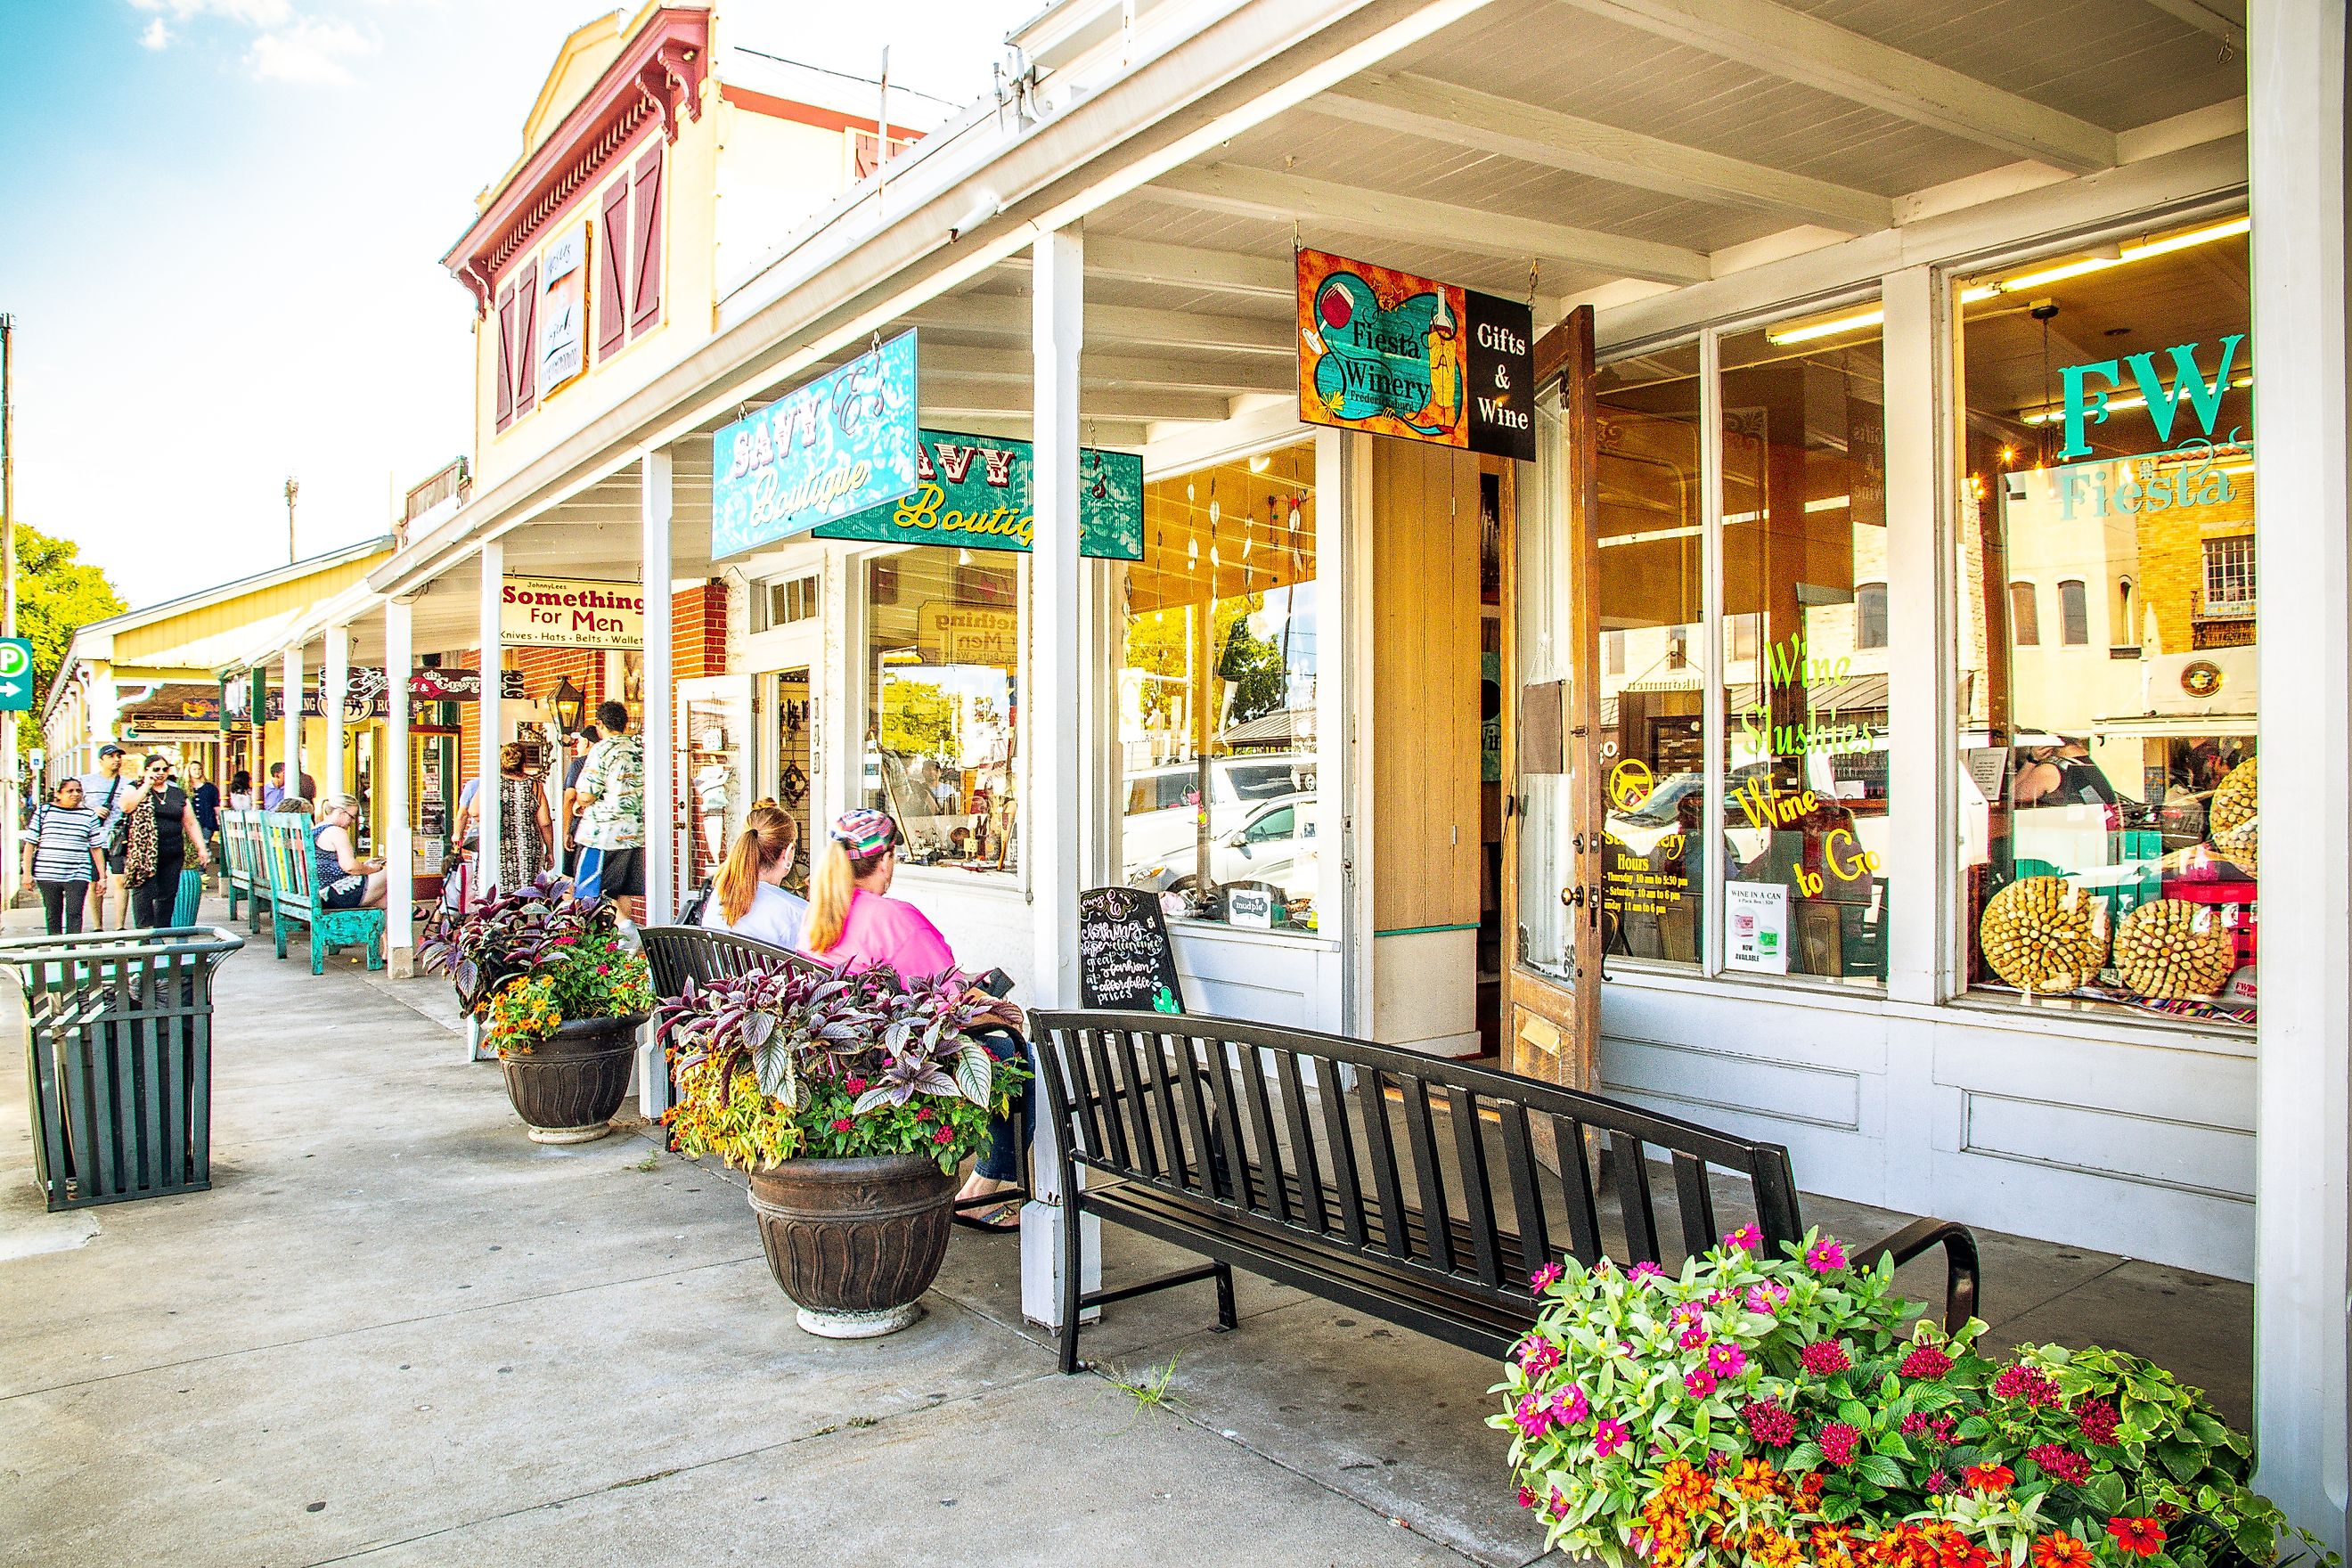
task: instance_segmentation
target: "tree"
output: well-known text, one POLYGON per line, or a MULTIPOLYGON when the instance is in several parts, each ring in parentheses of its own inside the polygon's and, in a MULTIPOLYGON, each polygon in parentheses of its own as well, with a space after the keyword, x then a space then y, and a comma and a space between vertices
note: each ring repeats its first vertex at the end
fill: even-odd
MULTIPOLYGON (((1236 724, 1285 707, 1287 695, 1287 671, 1278 645, 1251 630, 1246 619, 1265 607, 1263 591, 1217 600, 1211 618, 1214 648, 1208 665, 1219 679, 1237 684, 1227 724, 1236 724)), ((1181 678, 1187 675, 1189 607, 1180 605, 1130 618, 1127 635, 1126 666, 1155 675, 1181 678)), ((1148 727, 1173 723, 1182 679, 1148 681, 1141 691, 1141 715, 1148 727)))
MULTIPOLYGON (((36 715, 40 711, 74 633, 86 625, 123 612, 128 607, 100 568, 79 562, 78 543, 48 536, 21 523, 16 525, 17 569, 17 631, 33 644, 36 715)), ((26 752, 41 742, 37 722, 21 722, 17 727, 18 751, 26 752)))
POLYGON ((905 758, 925 756, 945 762, 952 758, 956 714, 954 700, 939 683, 900 679, 887 680, 882 689, 877 740, 882 751, 905 758))

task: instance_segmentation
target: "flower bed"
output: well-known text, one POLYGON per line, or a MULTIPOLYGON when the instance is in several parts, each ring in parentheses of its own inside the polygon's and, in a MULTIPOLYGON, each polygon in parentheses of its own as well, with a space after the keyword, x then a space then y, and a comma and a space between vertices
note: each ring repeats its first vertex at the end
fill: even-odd
POLYGON ((2280 1563, 2282 1543, 2310 1542, 2250 1489, 2251 1447, 2192 1390, 2146 1361, 2115 1351, 2041 1346, 1997 1361, 1976 1352, 1981 1322, 1947 1338, 1894 1293, 1891 1267, 1852 1268, 1839 1243, 1814 1233, 1778 1260, 1763 1258, 1755 1227, 1744 1226, 1673 1277, 1654 1266, 1550 1265, 1534 1279, 1546 1308, 1507 1363, 1495 1426, 1509 1432, 1519 1503, 1545 1520, 1549 1545, 1616 1564, 1678 1568, 1853 1568, 1889 1563, 1931 1568, 2082 1568, 2088 1564, 2220 1565, 2280 1563))

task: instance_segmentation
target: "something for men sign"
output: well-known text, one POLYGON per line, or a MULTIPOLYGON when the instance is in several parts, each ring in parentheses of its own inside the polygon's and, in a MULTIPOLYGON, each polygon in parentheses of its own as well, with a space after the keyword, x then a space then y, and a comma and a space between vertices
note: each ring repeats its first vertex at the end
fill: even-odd
POLYGON ((509 576, 503 578, 500 618, 502 645, 509 647, 570 647, 635 650, 643 647, 643 585, 632 583, 551 579, 509 576))
POLYGON ((1374 265, 1302 248, 1296 255, 1301 417, 1307 422, 1412 439, 1530 462, 1534 458, 1532 310, 1524 304, 1374 265))

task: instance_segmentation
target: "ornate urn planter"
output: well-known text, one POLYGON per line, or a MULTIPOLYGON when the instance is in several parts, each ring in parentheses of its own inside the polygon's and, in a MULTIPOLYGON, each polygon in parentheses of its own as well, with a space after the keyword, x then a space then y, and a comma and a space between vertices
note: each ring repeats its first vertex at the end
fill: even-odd
POLYGON ((836 1339, 876 1337, 908 1327, 921 1315, 919 1298, 934 1280, 948 1248, 955 1180, 928 1156, 908 1154, 836 1159, 795 1159, 750 1171, 750 1197, 773 1277, 797 1307, 796 1321, 808 1333, 836 1339))
POLYGON ((501 1059, 503 1077, 513 1110, 527 1123, 531 1140, 551 1144, 584 1142, 603 1138, 611 1131, 610 1121, 627 1094, 636 1047, 636 1033, 646 1015, 568 1020, 526 1052, 509 1051, 501 1059))

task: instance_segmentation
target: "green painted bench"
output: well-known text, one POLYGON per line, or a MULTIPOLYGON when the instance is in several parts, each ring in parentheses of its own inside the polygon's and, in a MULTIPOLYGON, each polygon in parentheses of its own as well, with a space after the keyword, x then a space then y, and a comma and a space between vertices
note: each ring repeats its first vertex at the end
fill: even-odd
POLYGON ((312 973, 322 974, 329 953, 348 947, 363 947, 367 969, 373 971, 384 968, 385 913, 382 909, 326 910, 313 877, 309 819, 299 815, 266 814, 262 819, 262 841, 277 957, 286 959, 292 925, 307 925, 312 973))
POLYGON ((222 814, 222 847, 224 888, 230 922, 236 921, 240 899, 247 901, 247 919, 249 931, 257 932, 262 915, 269 901, 269 885, 264 858, 262 831, 263 814, 256 811, 229 811, 222 814))

